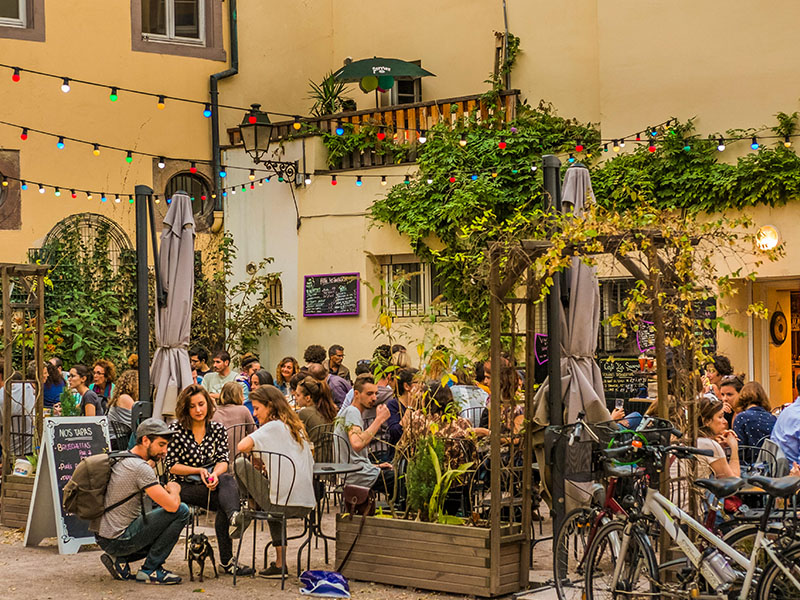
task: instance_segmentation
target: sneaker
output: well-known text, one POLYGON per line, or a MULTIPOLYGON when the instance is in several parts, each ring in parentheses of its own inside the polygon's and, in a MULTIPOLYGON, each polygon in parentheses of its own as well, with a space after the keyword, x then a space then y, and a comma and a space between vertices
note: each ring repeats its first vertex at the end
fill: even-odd
POLYGON ((220 567, 224 573, 232 575, 235 568, 237 576, 241 577, 244 576, 250 576, 254 575, 255 571, 253 568, 246 565, 238 565, 235 561, 233 557, 226 563, 220 563, 220 567))
POLYGON ((263 570, 259 571, 259 576, 265 578, 281 578, 283 575, 282 568, 277 566, 273 560, 268 568, 263 570))
POLYGON ((142 582, 151 584, 170 585, 180 584, 183 579, 179 576, 162 568, 160 568, 148 573, 142 569, 138 571, 135 578, 137 582, 142 582))
POLYGON ((126 562, 124 562, 119 559, 115 559, 111 556, 107 554, 103 554, 100 558, 101 562, 115 580, 129 580, 134 578, 130 571, 130 565, 126 562))
POLYGON ((231 539, 237 539, 241 537, 249 525, 252 519, 242 511, 236 511, 231 515, 230 522, 229 535, 231 539))

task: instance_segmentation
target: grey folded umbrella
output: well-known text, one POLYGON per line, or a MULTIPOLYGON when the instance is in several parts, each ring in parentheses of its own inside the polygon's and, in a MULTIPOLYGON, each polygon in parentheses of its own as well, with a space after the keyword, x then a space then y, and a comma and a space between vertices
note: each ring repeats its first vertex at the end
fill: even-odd
POLYGON ((158 259, 163 285, 167 296, 164 308, 156 306, 155 329, 157 346, 151 369, 151 380, 156 389, 152 415, 173 414, 178 393, 191 382, 191 368, 188 352, 191 330, 191 317, 194 286, 194 251, 195 227, 190 196, 180 192, 174 195, 164 220, 158 259))

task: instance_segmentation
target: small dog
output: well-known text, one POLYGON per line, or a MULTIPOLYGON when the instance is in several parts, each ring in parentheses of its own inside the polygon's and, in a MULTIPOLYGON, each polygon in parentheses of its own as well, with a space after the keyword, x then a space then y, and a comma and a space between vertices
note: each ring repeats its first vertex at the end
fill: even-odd
POLYGON ((203 583, 204 577, 204 569, 206 559, 210 559, 214 572, 215 579, 219 577, 216 567, 213 548, 206 534, 202 533, 196 533, 191 535, 188 552, 189 556, 188 561, 190 577, 190 581, 194 581, 193 568, 193 562, 197 562, 199 566, 199 582, 203 583))

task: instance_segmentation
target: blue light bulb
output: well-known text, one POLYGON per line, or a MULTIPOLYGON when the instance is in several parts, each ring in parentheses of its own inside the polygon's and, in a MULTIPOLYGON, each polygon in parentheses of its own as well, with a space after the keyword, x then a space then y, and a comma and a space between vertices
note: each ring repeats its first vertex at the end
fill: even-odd
POLYGON ((752 138, 751 149, 756 150, 758 150, 759 146, 759 145, 755 136, 752 138))
POLYGON ((471 177, 472 180, 474 181, 478 179, 478 175, 476 174, 472 174, 471 177))
POLYGON ((344 128, 340 125, 341 126, 337 126, 337 127, 335 130, 336 135, 341 136, 344 134, 344 128))
POLYGON ((203 112, 203 116, 206 118, 210 118, 212 113, 211 110, 210 104, 205 104, 203 112))
POLYGON ((222 168, 219 173, 220 178, 225 178, 227 175, 227 173, 224 168, 222 168))

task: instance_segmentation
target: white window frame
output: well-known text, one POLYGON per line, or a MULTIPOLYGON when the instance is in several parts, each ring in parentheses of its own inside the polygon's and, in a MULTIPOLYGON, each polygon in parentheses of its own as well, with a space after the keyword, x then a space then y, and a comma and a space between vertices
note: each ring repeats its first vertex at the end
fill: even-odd
POLYGON ((19 8, 19 18, 15 19, 6 17, 0 17, 0 26, 9 27, 27 28, 27 0, 17 0, 19 8))
POLYGON ((418 273, 420 280, 420 302, 416 303, 410 302, 406 303, 401 307, 395 306, 389 307, 397 318, 418 318, 429 314, 431 310, 435 310, 438 318, 448 318, 453 316, 445 303, 440 303, 434 306, 432 271, 430 263, 421 262, 419 258, 413 257, 396 256, 387 258, 381 265, 381 278, 385 280, 388 287, 392 286, 394 275, 393 266, 402 265, 414 265, 420 267, 411 271, 411 273, 418 273))
MULTIPOLYGON (((180 37, 175 34, 175 0, 165 0, 166 35, 142 32, 142 39, 146 41, 156 42, 179 43, 189 45, 193 45, 204 46, 206 42, 206 21, 205 16, 206 0, 197 0, 198 10, 198 26, 199 38, 194 38, 180 37)), ((144 28, 144 23, 142 23, 142 31, 144 28)), ((146 2, 149 0, 140 0, 146 2)))

